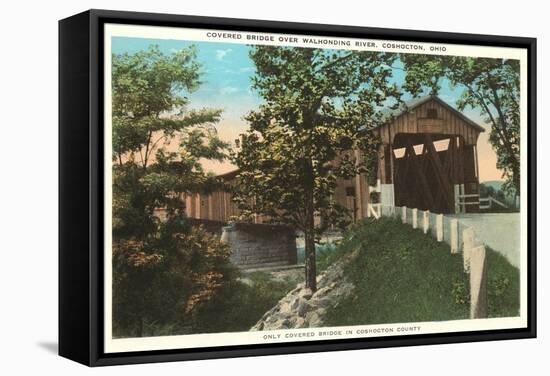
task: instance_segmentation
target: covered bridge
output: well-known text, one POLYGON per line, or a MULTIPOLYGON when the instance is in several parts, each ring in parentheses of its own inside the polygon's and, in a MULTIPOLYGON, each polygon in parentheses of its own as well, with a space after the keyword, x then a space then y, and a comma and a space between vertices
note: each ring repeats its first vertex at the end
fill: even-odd
MULTIPOLYGON (((439 213, 479 212, 479 177, 477 153, 477 141, 479 135, 484 129, 436 96, 427 96, 412 101, 406 104, 406 109, 388 113, 388 121, 374 130, 379 134, 381 142, 378 152, 378 175, 379 187, 374 189, 380 191, 380 202, 384 205, 409 207, 439 213)), ((205 220, 225 222, 240 212, 228 191, 219 191, 208 194, 191 194, 184 197, 188 217, 205 220)), ((351 179, 339 179, 334 198, 338 203, 349 209, 354 220, 370 216, 372 210, 370 193, 374 190, 367 184, 366 173, 351 179)), ((238 184, 238 170, 218 176, 230 185, 238 184)), ((254 219, 254 223, 263 223, 266 219, 259 216, 254 219)), ((355 151, 356 157, 360 157, 359 151, 355 151)))
POLYGON ((479 176, 477 150, 477 141, 480 133, 485 129, 436 96, 428 96, 408 102, 406 110, 390 114, 389 120, 377 129, 380 139, 378 176, 381 184, 381 204, 410 207, 440 213, 479 212, 479 176))

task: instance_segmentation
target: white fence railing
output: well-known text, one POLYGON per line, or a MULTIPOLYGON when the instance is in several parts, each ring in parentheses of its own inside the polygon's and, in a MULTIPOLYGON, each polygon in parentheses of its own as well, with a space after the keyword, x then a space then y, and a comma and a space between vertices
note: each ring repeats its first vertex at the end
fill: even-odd
POLYGON ((498 205, 508 210, 508 206, 500 201, 496 199, 491 196, 486 197, 488 198, 480 198, 479 201, 480 206, 478 207, 482 210, 492 209, 494 203, 495 204, 498 205))
POLYGON ((400 218, 403 223, 408 224, 415 228, 421 229, 424 233, 433 236, 439 242, 448 243, 453 254, 462 254, 464 271, 469 273, 470 293, 470 318, 487 318, 487 285, 486 252, 485 245, 477 239, 474 229, 463 224, 456 218, 421 210, 414 208, 387 206, 379 204, 371 204, 373 215, 377 219, 382 216, 400 218))

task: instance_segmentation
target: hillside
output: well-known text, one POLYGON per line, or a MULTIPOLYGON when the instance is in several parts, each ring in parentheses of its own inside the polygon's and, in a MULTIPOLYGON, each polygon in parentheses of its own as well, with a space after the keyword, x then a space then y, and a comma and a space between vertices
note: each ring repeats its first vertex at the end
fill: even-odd
MULTIPOLYGON (((447 320, 465 319, 469 317, 469 292, 468 275, 464 273, 461 254, 451 254, 448 244, 438 242, 432 238, 395 220, 385 218, 380 220, 362 223, 354 228, 340 247, 339 252, 344 254, 355 248, 360 248, 359 256, 345 268, 345 275, 355 286, 354 293, 327 312, 326 325, 355 325, 400 322, 437 321, 447 320)), ((505 317, 519 315, 519 271, 502 256, 487 248, 489 317, 505 317)), ((335 254, 331 257, 339 257, 335 254)))
MULTIPOLYGON (((349 326, 388 323, 457 320, 469 318, 469 277, 463 270, 462 254, 451 254, 448 244, 436 240, 394 219, 383 218, 379 220, 367 220, 354 225, 344 236, 343 240, 335 249, 322 253, 318 260, 320 273, 318 280, 320 289, 314 295, 300 284, 263 315, 251 330, 262 330, 330 326, 349 326)), ((501 255, 487 247, 488 283, 488 301, 489 317, 510 317, 519 315, 519 270, 513 266, 501 255)))

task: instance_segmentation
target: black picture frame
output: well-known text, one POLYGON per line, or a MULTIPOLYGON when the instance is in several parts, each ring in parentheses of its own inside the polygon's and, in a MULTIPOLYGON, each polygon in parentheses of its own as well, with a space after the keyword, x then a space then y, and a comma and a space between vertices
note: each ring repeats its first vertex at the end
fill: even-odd
POLYGON ((233 357, 359 349, 528 338, 536 337, 536 80, 536 39, 532 38, 420 31, 268 21, 98 10, 90 10, 59 21, 59 355, 89 366, 233 357), (524 329, 513 329, 415 335, 275 344, 247 345, 174 350, 142 351, 106 354, 103 350, 103 257, 102 248, 103 232, 103 147, 101 142, 103 135, 103 27, 105 23, 186 27, 360 38, 524 48, 528 50, 528 208, 528 274, 527 278, 528 326, 524 329))

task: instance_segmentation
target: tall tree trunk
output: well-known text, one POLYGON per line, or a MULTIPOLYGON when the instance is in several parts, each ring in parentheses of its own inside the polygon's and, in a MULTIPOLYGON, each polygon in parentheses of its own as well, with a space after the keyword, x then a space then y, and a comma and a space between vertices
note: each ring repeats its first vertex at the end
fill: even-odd
POLYGON ((310 288, 313 293, 317 290, 316 278, 315 235, 314 212, 314 189, 313 166, 311 160, 307 160, 304 179, 305 179, 305 226, 304 236, 305 238, 305 270, 306 288, 310 288))
POLYGON ((314 222, 314 215, 313 210, 306 210, 307 214, 307 224, 305 234, 305 270, 306 288, 310 288, 313 293, 317 290, 316 277, 316 256, 315 245, 314 222))

